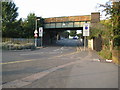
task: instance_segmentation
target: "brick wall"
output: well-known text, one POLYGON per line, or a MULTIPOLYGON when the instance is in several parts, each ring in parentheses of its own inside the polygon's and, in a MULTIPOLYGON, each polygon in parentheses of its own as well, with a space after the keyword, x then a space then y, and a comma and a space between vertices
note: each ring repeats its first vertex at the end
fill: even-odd
POLYGON ((91 23, 96 23, 100 22, 100 13, 98 12, 93 12, 95 13, 91 13, 91 23))

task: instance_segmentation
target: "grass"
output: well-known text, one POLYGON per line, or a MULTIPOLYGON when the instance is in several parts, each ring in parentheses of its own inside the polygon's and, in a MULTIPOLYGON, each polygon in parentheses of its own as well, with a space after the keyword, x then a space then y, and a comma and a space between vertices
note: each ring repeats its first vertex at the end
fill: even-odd
POLYGON ((111 50, 103 50, 97 53, 105 59, 107 59, 111 60, 112 58, 112 52, 109 51, 111 50))

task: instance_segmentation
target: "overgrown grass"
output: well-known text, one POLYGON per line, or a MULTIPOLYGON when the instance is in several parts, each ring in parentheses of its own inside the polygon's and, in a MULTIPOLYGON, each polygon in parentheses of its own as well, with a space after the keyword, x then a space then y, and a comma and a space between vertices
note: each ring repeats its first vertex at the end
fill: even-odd
POLYGON ((111 50, 103 50, 97 53, 105 59, 112 59, 112 52, 109 51, 111 50))

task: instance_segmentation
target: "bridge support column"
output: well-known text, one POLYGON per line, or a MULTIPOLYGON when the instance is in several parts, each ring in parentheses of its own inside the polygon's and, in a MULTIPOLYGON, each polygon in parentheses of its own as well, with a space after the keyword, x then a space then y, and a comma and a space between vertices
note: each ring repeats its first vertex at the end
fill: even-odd
POLYGON ((45 45, 49 45, 50 43, 50 36, 49 32, 45 31, 44 32, 45 34, 43 36, 43 44, 45 45))
MULTIPOLYGON (((98 37, 93 38, 93 49, 97 51, 101 51, 102 49, 102 38, 100 34, 98 37)), ((98 12, 93 12, 95 13, 91 13, 91 27, 97 27, 95 26, 99 25, 100 19, 100 13, 98 12)))
POLYGON ((100 12, 95 12, 91 13, 91 22, 92 24, 95 23, 93 24, 100 22, 100 12))
POLYGON ((58 32, 57 36, 57 40, 60 40, 60 34, 58 32))

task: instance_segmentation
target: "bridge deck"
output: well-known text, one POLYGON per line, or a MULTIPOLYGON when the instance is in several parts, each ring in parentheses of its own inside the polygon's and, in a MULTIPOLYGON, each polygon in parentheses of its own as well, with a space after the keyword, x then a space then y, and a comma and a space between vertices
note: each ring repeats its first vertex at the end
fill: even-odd
POLYGON ((45 18, 44 23, 44 28, 72 28, 83 27, 83 24, 86 22, 90 23, 91 19, 91 16, 89 15, 85 15, 87 16, 75 16, 61 17, 47 18, 45 18))

